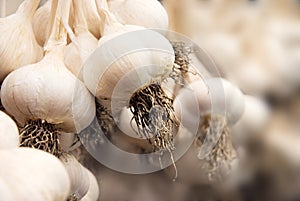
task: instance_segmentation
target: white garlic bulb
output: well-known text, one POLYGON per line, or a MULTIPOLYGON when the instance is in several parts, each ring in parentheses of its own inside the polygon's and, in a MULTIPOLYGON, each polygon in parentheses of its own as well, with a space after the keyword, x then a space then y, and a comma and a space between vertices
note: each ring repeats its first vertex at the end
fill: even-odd
POLYGON ((80 200, 83 201, 97 201, 99 196, 99 187, 96 177, 87 169, 84 170, 87 172, 89 178, 89 182, 90 182, 88 191, 85 196, 80 200))
POLYGON ((70 28, 66 29, 71 31, 69 33, 72 42, 66 47, 64 59, 65 63, 68 68, 75 76, 79 75, 83 64, 93 51, 97 48, 98 40, 97 38, 90 33, 88 29, 88 25, 83 13, 82 8, 84 7, 83 0, 75 0, 73 5, 74 9, 74 13, 76 14, 74 17, 74 26, 75 34, 72 33, 70 28))
POLYGON ((110 102, 108 103, 100 100, 107 99, 112 99, 113 93, 117 94, 118 104, 115 108, 118 111, 129 104, 129 99, 136 90, 154 80, 162 80, 168 76, 172 68, 175 58, 173 49, 169 41, 162 35, 156 32, 149 30, 147 30, 142 27, 130 25, 121 25, 109 11, 103 5, 99 10, 100 16, 104 16, 105 22, 103 30, 103 35, 99 42, 99 47, 85 64, 83 70, 83 74, 84 82, 89 89, 100 101, 105 107, 110 107, 110 102), (132 53, 125 52, 126 54, 122 55, 124 50, 128 49, 131 42, 137 45, 140 50, 138 52, 136 48, 132 53), (117 45, 115 41, 122 40, 122 36, 127 37, 128 35, 127 41, 123 42, 123 46, 117 45), (143 40, 146 36, 149 40, 143 40), (98 77, 103 73, 102 78, 98 77))
POLYGON ((32 20, 34 13, 38 6, 40 0, 25 0, 19 7, 16 13, 4 18, 0 18, 0 30, 2 30, 0 36, 0 81, 2 81, 9 73, 18 68, 25 65, 37 62, 42 58, 43 54, 43 50, 38 44, 35 38, 32 27, 32 20))
POLYGON ((123 24, 130 24, 135 25, 142 26, 146 28, 153 29, 155 28, 160 29, 167 30, 169 26, 168 16, 166 11, 159 1, 155 0, 109 0, 108 5, 110 10, 116 17, 119 22, 123 24))
MULTIPOLYGON (((17 149, 5 150, 0 150, 0 156, 2 163, 0 169, 0 176, 3 180, 4 184, 13 194, 9 195, 14 199, 11 200, 34 201, 57 201, 66 200, 70 190, 70 180, 67 171, 61 162, 54 156, 43 151, 30 148, 15 148, 17 149)), ((3 197, 1 193, 1 201, 3 197)))
POLYGON ((4 112, 0 111, 0 149, 6 149, 17 148, 19 145, 19 133, 18 128, 14 121, 7 115, 4 112))
POLYGON ((205 81, 201 79, 190 84, 185 88, 181 89, 179 93, 174 102, 174 106, 176 114, 180 118, 181 115, 187 115, 189 120, 190 121, 182 122, 187 124, 185 128, 190 128, 191 125, 196 125, 194 121, 199 121, 200 115, 211 114, 218 114, 224 116, 227 120, 230 125, 232 125, 236 123, 242 115, 244 111, 244 96, 242 92, 235 86, 228 81, 224 79, 218 78, 210 78, 205 81), (186 114, 181 114, 183 112, 186 114))
POLYGON ((15 194, 13 192, 12 189, 10 189, 6 182, 1 178, 0 179, 0 191, 1 199, 5 200, 6 201, 14 201, 13 195, 15 194))
MULTIPOLYGON (((75 76, 70 71, 66 69, 63 58, 64 54, 64 49, 66 42, 66 33, 61 22, 61 14, 60 7, 58 7, 53 29, 47 45, 48 50, 44 58, 39 62, 35 64, 25 66, 11 73, 3 83, 1 91, 1 99, 3 105, 9 114, 13 115, 19 124, 23 126, 30 120, 44 120, 48 123, 53 124, 58 128, 65 132, 74 132, 82 130, 91 122, 94 117, 95 111, 95 104, 92 96, 81 82, 77 80, 75 76)), ((68 16, 68 9, 63 14, 68 16)), ((59 6, 62 6, 63 3, 59 1, 59 6)))
POLYGON ((61 154, 60 159, 64 165, 69 175, 71 184, 70 192, 69 196, 78 200, 80 200, 88 191, 90 182, 89 180, 89 176, 87 172, 83 166, 79 163, 73 155, 69 154, 61 154))
POLYGON ((33 30, 36 37, 37 42, 42 46, 44 45, 48 37, 50 29, 49 24, 50 19, 51 3, 52 0, 48 0, 46 3, 39 8, 37 10, 34 15, 33 20, 33 30))

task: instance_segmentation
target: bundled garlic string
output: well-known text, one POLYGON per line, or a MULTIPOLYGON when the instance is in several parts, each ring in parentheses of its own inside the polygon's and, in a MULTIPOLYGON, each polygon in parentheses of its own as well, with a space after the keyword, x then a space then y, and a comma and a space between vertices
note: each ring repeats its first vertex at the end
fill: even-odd
POLYGON ((136 122, 139 134, 146 137, 156 149, 166 148, 173 149, 173 131, 175 123, 175 117, 171 99, 166 95, 161 86, 162 81, 168 77, 172 69, 174 61, 174 52, 171 44, 164 36, 151 30, 147 30, 142 27, 130 25, 123 25, 118 22, 115 17, 107 8, 106 1, 98 0, 97 3, 99 9, 99 13, 104 22, 102 31, 103 35, 99 41, 98 48, 86 63, 83 69, 83 78, 86 85, 104 107, 111 109, 113 116, 118 115, 124 107, 130 108, 133 115, 132 121, 136 122))
POLYGON ((159 1, 155 0, 108 0, 108 5, 110 10, 116 17, 119 22, 123 24, 129 24, 141 26, 151 29, 158 29, 167 30, 169 26, 168 14, 164 8, 159 1))
POLYGON ((96 37, 89 32, 88 27, 84 14, 82 10, 84 6, 83 0, 75 0, 73 5, 75 14, 74 19, 74 25, 75 35, 67 23, 64 23, 69 35, 72 42, 66 47, 65 53, 65 57, 64 61, 69 70, 76 76, 78 76, 81 70, 83 64, 93 51, 97 48, 98 40, 96 37))
POLYGON ((69 15, 69 11, 71 0, 52 0, 52 23, 53 27, 49 39, 45 48, 46 52, 45 57, 39 62, 35 64, 25 66, 14 71, 7 77, 3 83, 1 90, 1 100, 6 111, 14 117, 20 126, 20 136, 21 146, 25 146, 42 149, 57 156, 61 154, 60 142, 58 136, 61 132, 72 133, 79 132, 90 124, 94 117, 95 113, 95 103, 93 97, 86 88, 66 67, 64 63, 64 49, 66 44, 67 34, 61 21, 63 17, 67 18, 69 15))
POLYGON ((0 37, 0 82, 11 72, 19 67, 37 62, 42 59, 43 54, 43 50, 38 44, 35 38, 32 27, 32 20, 34 13, 37 8, 39 4, 40 0, 25 0, 19 7, 16 13, 4 18, 0 18, 0 28, 1 32, 0 37))
POLYGON ((81 200, 82 197, 85 196, 88 191, 90 183, 89 178, 88 172, 86 170, 76 159, 73 155, 69 154, 62 154, 60 157, 61 162, 63 163, 68 173, 70 180, 71 184, 70 193, 68 200, 71 201, 77 201, 81 200))

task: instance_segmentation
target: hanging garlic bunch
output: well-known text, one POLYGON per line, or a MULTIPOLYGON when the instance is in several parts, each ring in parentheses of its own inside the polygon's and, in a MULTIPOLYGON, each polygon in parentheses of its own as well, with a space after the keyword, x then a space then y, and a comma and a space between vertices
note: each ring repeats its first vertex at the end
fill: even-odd
POLYGON ((85 196, 80 200, 82 201, 97 201, 99 196, 99 188, 97 180, 93 174, 87 169, 84 170, 86 171, 88 175, 89 181, 90 182, 88 191, 85 196))
POLYGON ((36 37, 36 39, 39 44, 39 45, 44 46, 45 42, 46 42, 49 35, 50 27, 49 25, 50 19, 51 4, 52 0, 48 0, 46 3, 39 8, 38 8, 33 17, 33 30, 36 37))
POLYGON ((69 70, 76 76, 78 76, 81 70, 83 64, 93 51, 97 48, 98 40, 89 32, 88 27, 82 8, 84 7, 83 0, 75 0, 73 5, 75 14, 74 19, 74 24, 75 36, 68 24, 65 24, 67 30, 72 42, 66 47, 65 53, 65 57, 64 61, 69 70))
POLYGON ((4 18, 0 18, 0 28, 1 32, 0 37, 0 81, 2 81, 9 73, 18 68, 25 65, 37 62, 41 59, 43 55, 43 51, 36 41, 33 31, 32 26, 32 20, 34 13, 37 8, 39 4, 40 0, 25 0, 19 7, 16 13, 4 18))
POLYGON ((17 148, 19 145, 19 133, 18 128, 14 121, 7 115, 4 112, 0 111, 0 149, 6 149, 17 148))
POLYGON ((173 125, 175 124, 175 118, 172 105, 172 100, 165 94, 160 85, 163 80, 169 76, 174 62, 174 51, 169 41, 162 35, 156 32, 132 25, 121 25, 107 9, 106 1, 99 0, 98 3, 100 16, 104 19, 103 35, 99 42, 99 47, 85 64, 83 70, 83 78, 86 85, 89 89, 97 98, 102 105, 110 109, 113 115, 118 115, 121 110, 125 107, 129 107, 134 115, 134 120, 138 126, 138 133, 147 136, 156 135, 151 142, 156 148, 171 146, 173 125), (151 117, 148 115, 156 109, 158 109, 151 117), (163 112, 165 116, 161 120, 163 112))
POLYGON ((64 62, 64 50, 66 43, 67 34, 61 21, 63 17, 68 18, 71 0, 51 0, 54 8, 51 12, 53 26, 50 37, 47 43, 45 57, 39 62, 35 64, 25 66, 12 72, 3 83, 1 90, 1 101, 7 112, 13 116, 21 127, 20 135, 21 141, 21 146, 28 146, 38 148, 52 153, 56 155, 60 155, 60 149, 58 137, 59 131, 75 133, 73 132, 79 132, 90 124, 94 117, 95 113, 95 105, 94 98, 85 87, 70 71, 66 69, 64 62))
POLYGON ((64 165, 69 175, 70 180, 71 184, 69 199, 70 200, 80 200, 88 191, 90 182, 89 180, 89 176, 86 170, 76 159, 73 155, 68 154, 64 154, 60 156, 60 159, 64 165))
POLYGON ((169 26, 168 15, 166 11, 159 1, 155 0, 108 0, 108 5, 110 10, 116 17, 119 22, 123 24, 129 24, 141 26, 151 29, 160 29, 167 30, 169 26))
POLYGON ((224 168, 229 172, 232 161, 236 158, 236 153, 233 147, 231 137, 229 130, 229 126, 234 124, 239 120, 243 113, 244 109, 244 96, 240 90, 229 82, 225 80, 217 78, 209 78, 206 83, 202 80, 196 81, 181 89, 174 102, 175 111, 183 126, 189 130, 189 132, 197 134, 197 137, 194 143, 197 149, 197 155, 200 162, 206 164, 209 180, 214 181, 222 180, 224 175, 222 172, 224 168))
MULTIPOLYGON (((39 150, 28 148, 15 148, 17 149, 5 150, 0 150, 0 157, 2 161, 0 169, 0 186, 3 185, 6 190, 7 195, 1 193, 1 200, 8 201, 10 196, 11 200, 34 201, 59 201, 66 200, 70 190, 70 180, 67 171, 61 162, 55 156, 39 150)), ((1 192, 3 188, 1 186, 0 191, 1 192)))

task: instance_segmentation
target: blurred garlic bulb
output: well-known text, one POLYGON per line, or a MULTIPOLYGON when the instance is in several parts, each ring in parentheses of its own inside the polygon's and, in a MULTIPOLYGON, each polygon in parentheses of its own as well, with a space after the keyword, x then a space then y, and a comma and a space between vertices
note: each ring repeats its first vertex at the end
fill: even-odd
POLYGON ((155 28, 160 29, 167 30, 169 26, 168 16, 166 11, 159 1, 155 0, 108 0, 108 5, 110 10, 116 17, 119 22, 123 24, 130 24, 135 25, 142 26, 146 28, 153 29, 155 28))
POLYGON ((83 64, 90 55, 97 47, 98 42, 97 38, 90 33, 88 29, 88 25, 84 16, 82 9, 84 7, 83 0, 75 0, 73 4, 75 14, 74 19, 74 24, 75 36, 70 27, 66 24, 68 32, 72 42, 66 47, 64 59, 65 63, 68 68, 75 76, 79 76, 79 74, 81 70, 83 64))
MULTIPOLYGON (((203 144, 200 139, 196 138, 193 134, 183 127, 179 127, 179 129, 175 141, 175 146, 180 148, 179 144, 193 139, 193 143, 191 145, 181 158, 176 161, 175 163, 177 170, 177 176, 176 181, 182 183, 190 185, 205 185, 226 180, 230 175, 232 170, 229 168, 234 168, 237 161, 234 157, 229 163, 221 158, 215 158, 212 162, 209 157, 204 159, 200 159, 197 157, 200 149, 203 144), (213 168, 212 163, 218 163, 218 166, 213 168)), ((174 168, 171 166, 164 170, 170 178, 174 178, 174 168)), ((236 158, 236 154, 231 144, 228 144, 228 150, 224 151, 224 153, 230 151, 236 158)))
MULTIPOLYGON (((42 151, 30 148, 17 148, 10 150, 0 150, 0 156, 2 163, 0 169, 0 177, 3 181, 4 185, 13 193, 10 195, 13 199, 11 200, 34 201, 57 201, 66 200, 70 190, 70 180, 67 171, 63 165, 57 158, 52 155, 42 151)), ((4 199, 2 193, 1 195, 1 200, 4 199)))
MULTIPOLYGON (((244 111, 244 96, 242 92, 237 87, 226 80, 221 78, 210 78, 205 81, 201 79, 190 84, 185 88, 181 89, 179 93, 174 102, 174 105, 177 116, 180 117, 182 112, 186 112, 186 114, 190 116, 189 121, 199 121, 199 118, 194 118, 200 116, 198 115, 213 114, 225 115, 228 122, 231 125, 235 124, 240 118, 244 111)), ((186 127, 189 128, 189 126, 186 127)))
POLYGON ((1 199, 5 200, 6 201, 14 201, 14 200, 13 196, 14 194, 12 190, 2 178, 0 178, 0 191, 1 199))
POLYGON ((25 0, 19 7, 16 13, 4 18, 0 18, 0 30, 2 30, 0 36, 0 81, 2 81, 9 73, 18 68, 25 65, 37 62, 41 59, 43 55, 43 51, 36 41, 33 31, 32 26, 32 20, 34 13, 37 8, 39 4, 40 0, 25 0))
POLYGON ((99 197, 100 192, 99 191, 99 187, 96 177, 87 169, 84 170, 86 171, 88 175, 89 181, 90 182, 88 191, 84 197, 82 197, 81 201, 97 201, 99 197))
POLYGON ((58 130, 65 132, 79 132, 90 124, 94 117, 95 111, 95 103, 93 97, 86 88, 70 71, 66 69, 64 62, 64 50, 66 43, 66 33, 60 18, 69 16, 69 8, 70 0, 52 0, 55 9, 57 7, 55 16, 53 16, 53 28, 48 42, 46 46, 46 55, 41 61, 35 64, 25 66, 11 73, 3 83, 1 90, 1 100, 4 107, 16 120, 22 127, 21 134, 24 138, 24 143, 35 143, 29 139, 42 135, 48 135, 49 142, 43 140, 46 144, 41 147, 41 149, 50 146, 52 151, 57 152, 59 142, 57 139, 57 134, 58 130), (40 129, 35 129, 37 127, 40 129))
POLYGON ((234 141, 236 141, 238 145, 241 145, 245 143, 249 139, 255 135, 258 134, 264 130, 267 125, 268 122, 270 117, 270 110, 268 106, 263 100, 256 97, 245 95, 245 110, 242 116, 238 122, 234 125, 232 129, 233 137, 234 141))
POLYGON ((69 154, 61 154, 60 159, 64 165, 69 175, 70 180, 71 184, 70 193, 69 198, 72 198, 76 200, 80 200, 88 191, 90 182, 88 173, 85 169, 76 159, 73 155, 69 154))
POLYGON ((36 39, 39 44, 39 45, 44 46, 45 43, 48 38, 49 33, 50 29, 49 24, 50 19, 51 3, 52 0, 48 0, 46 3, 39 8, 38 8, 33 17, 33 30, 36 37, 36 39))
POLYGON ((0 111, 0 149, 6 149, 17 148, 19 145, 19 133, 18 128, 14 121, 7 115, 4 112, 0 111))

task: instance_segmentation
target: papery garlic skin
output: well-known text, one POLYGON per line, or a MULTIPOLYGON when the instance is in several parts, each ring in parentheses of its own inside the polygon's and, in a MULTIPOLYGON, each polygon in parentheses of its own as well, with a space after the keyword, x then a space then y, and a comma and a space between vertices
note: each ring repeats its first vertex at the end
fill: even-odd
POLYGON ((66 68, 63 61, 63 48, 59 47, 46 54, 46 56, 38 63, 26 66, 16 70, 8 76, 2 84, 1 93, 1 101, 8 113, 15 117, 15 118, 20 125, 24 125, 30 120, 34 120, 41 119, 56 125, 56 128, 61 129, 65 132, 75 132, 85 128, 91 122, 94 117, 95 111, 95 105, 93 97, 79 80, 69 71, 66 68))
POLYGON ((37 7, 39 3, 39 0, 26 0, 21 4, 16 13, 9 16, 5 18, 0 18, 0 30, 2 30, 0 36, 0 81, 2 81, 9 73, 18 68, 25 65, 37 62, 42 59, 43 51, 36 41, 32 27, 32 20, 34 12, 37 7))
POLYGON ((67 171, 61 162, 54 156, 43 151, 30 148, 18 148, 11 150, 0 150, 0 156, 2 163, 0 169, 0 176, 12 192, 13 200, 32 201, 59 201, 66 200, 70 190, 70 180, 67 171))
POLYGON ((82 201, 97 201, 99 197, 100 193, 99 190, 99 186, 96 178, 89 170, 85 168, 85 170, 87 173, 89 178, 89 182, 90 182, 88 191, 85 196, 80 200, 82 201))
POLYGON ((8 149, 17 148, 19 145, 19 133, 18 128, 15 122, 7 115, 4 112, 0 111, 0 150, 3 149, 8 149))
POLYGON ((76 159, 73 155, 69 154, 63 154, 60 158, 60 159, 64 165, 69 175, 71 184, 70 192, 70 196, 72 196, 80 200, 88 191, 90 183, 89 178, 88 172, 86 170, 76 159))
POLYGON ((86 19, 89 31, 98 39, 99 39, 101 35, 100 33, 101 19, 98 13, 97 8, 96 1, 94 0, 81 0, 83 4, 82 8, 81 8, 84 13, 85 19, 86 19))
POLYGON ((50 18, 51 4, 52 0, 48 0, 45 4, 40 7, 35 13, 33 17, 33 30, 36 37, 37 42, 42 46, 44 45, 46 41, 50 30, 48 29, 50 28, 49 25, 50 18))
MULTIPOLYGON (((94 35, 89 32, 88 24, 83 11, 82 10, 85 5, 82 0, 75 0, 73 4, 75 14, 74 19, 74 29, 75 33, 73 33, 68 25, 66 25, 72 42, 66 47, 64 59, 66 65, 71 72, 80 79, 82 80, 82 76, 80 74, 83 64, 94 50, 97 48, 98 40, 94 35)), ((100 33, 100 28, 98 28, 98 29, 100 33)))
POLYGON ((169 26, 169 22, 167 13, 161 3, 156 0, 109 0, 108 5, 110 10, 116 17, 119 22, 123 24, 127 24, 136 25, 151 29, 160 29, 167 30, 169 26))

